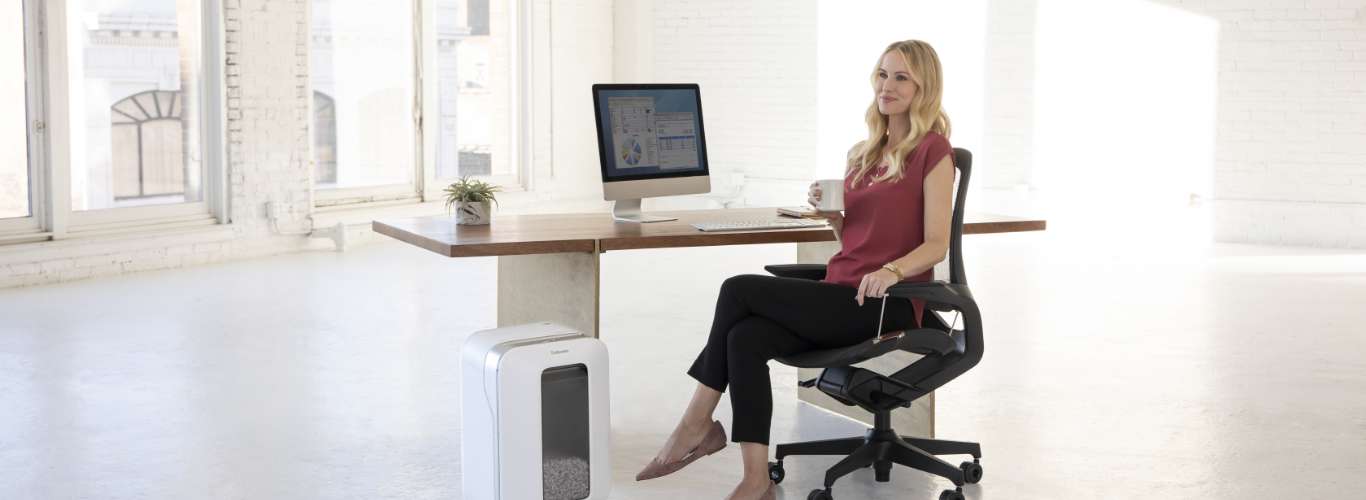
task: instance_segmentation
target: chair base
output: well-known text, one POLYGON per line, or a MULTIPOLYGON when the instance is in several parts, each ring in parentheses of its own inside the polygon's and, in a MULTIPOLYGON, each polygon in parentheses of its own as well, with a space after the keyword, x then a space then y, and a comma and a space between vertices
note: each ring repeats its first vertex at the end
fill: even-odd
POLYGON ((782 444, 776 446, 777 469, 781 470, 782 461, 786 456, 821 455, 846 456, 826 471, 824 486, 828 491, 837 479, 859 469, 872 466, 875 473, 875 481, 888 482, 893 463, 898 464, 946 478, 958 486, 974 481, 962 467, 953 466, 936 455, 971 455, 975 460, 981 457, 980 445, 976 443, 929 439, 898 435, 890 426, 890 412, 884 411, 875 414, 875 425, 861 438, 849 438, 782 444))

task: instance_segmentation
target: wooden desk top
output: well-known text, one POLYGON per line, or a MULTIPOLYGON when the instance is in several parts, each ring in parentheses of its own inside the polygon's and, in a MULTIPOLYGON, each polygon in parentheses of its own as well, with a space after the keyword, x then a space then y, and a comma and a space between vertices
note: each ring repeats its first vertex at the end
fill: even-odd
MULTIPOLYGON (((495 216, 491 225, 473 226, 457 225, 449 215, 377 220, 372 223, 374 231, 449 257, 460 257, 582 252, 653 248, 835 241, 833 233, 828 227, 730 232, 703 232, 691 227, 691 223, 770 218, 777 217, 776 208, 729 209, 653 212, 649 215, 679 217, 676 221, 641 224, 614 221, 610 213, 495 216)), ((1045 230, 1046 221, 985 214, 966 214, 964 234, 1000 233, 1045 230)))

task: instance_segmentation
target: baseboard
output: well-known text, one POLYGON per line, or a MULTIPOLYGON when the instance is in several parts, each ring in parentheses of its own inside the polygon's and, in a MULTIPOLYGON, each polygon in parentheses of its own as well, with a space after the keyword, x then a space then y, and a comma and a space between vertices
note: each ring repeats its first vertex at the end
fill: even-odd
POLYGON ((1366 249, 1366 203, 1322 203, 1268 200, 1225 200, 1214 200, 1214 238, 1219 242, 1338 248, 1366 249))

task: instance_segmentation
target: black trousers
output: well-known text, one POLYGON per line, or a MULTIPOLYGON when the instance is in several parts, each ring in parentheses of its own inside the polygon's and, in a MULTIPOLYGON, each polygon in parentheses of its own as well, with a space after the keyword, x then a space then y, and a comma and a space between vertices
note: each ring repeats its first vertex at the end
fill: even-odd
MULTIPOLYGON (((741 275, 728 278, 721 287, 709 338, 688 373, 702 384, 723 393, 729 386, 733 412, 732 441, 768 444, 772 411, 772 395, 767 363, 772 359, 805 351, 850 346, 874 337, 883 298, 866 298, 862 307, 855 300, 857 288, 802 279, 755 275, 741 275)), ((890 298, 883 326, 883 332, 914 326, 912 304, 906 299, 890 298)))

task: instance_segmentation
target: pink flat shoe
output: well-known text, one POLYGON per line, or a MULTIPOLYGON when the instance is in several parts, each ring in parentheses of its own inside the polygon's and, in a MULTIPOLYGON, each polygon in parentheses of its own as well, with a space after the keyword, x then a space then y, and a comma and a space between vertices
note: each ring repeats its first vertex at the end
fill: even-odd
POLYGON ((657 458, 652 460, 644 469, 637 474, 636 480, 641 481, 661 477, 678 471, 699 458, 713 454, 727 446, 727 436, 719 421, 713 421, 712 426, 699 444, 679 460, 667 463, 660 463, 657 458))

